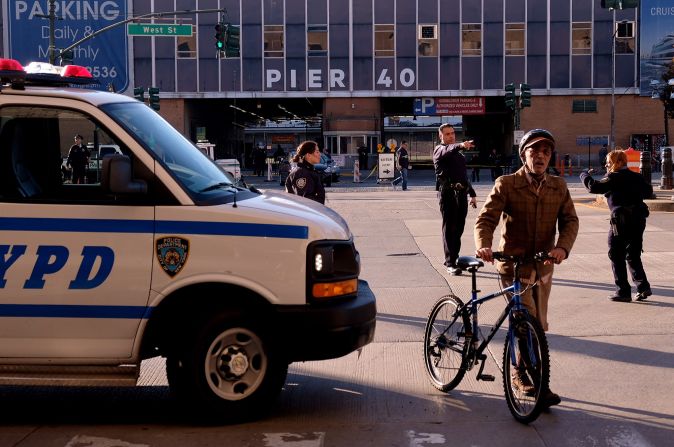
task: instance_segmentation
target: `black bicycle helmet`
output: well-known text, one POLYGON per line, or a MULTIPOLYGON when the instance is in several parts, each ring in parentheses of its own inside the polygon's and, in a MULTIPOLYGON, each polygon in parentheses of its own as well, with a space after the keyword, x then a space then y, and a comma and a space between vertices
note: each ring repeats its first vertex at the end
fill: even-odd
POLYGON ((555 145, 555 141, 553 135, 548 131, 544 129, 536 128, 538 129, 533 129, 524 134, 520 141, 519 146, 519 152, 520 158, 524 159, 524 153, 525 149, 531 146, 537 142, 543 140, 548 140, 554 151, 555 145))

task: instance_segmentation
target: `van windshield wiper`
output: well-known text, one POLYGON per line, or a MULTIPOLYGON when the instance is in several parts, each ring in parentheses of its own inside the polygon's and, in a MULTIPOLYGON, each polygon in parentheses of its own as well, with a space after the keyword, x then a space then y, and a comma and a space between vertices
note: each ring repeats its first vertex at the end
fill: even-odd
POLYGON ((228 182, 219 182, 206 187, 199 191, 199 193, 201 193, 215 190, 216 189, 229 189, 236 193, 238 190, 235 186, 228 182))

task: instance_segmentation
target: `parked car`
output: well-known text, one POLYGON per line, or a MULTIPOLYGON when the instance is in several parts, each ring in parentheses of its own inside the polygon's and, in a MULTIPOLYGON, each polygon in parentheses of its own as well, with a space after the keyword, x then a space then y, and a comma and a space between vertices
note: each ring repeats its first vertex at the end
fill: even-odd
POLYGON ((241 174, 240 163, 237 159, 216 159, 214 161, 218 167, 226 173, 231 175, 232 179, 232 183, 238 186, 246 187, 243 179, 241 174))
POLYGON ((321 173, 322 177, 322 183, 326 186, 331 186, 332 182, 338 182, 341 174, 341 169, 335 162, 335 161, 324 154, 321 154, 321 159, 320 163, 315 164, 314 168, 321 173))

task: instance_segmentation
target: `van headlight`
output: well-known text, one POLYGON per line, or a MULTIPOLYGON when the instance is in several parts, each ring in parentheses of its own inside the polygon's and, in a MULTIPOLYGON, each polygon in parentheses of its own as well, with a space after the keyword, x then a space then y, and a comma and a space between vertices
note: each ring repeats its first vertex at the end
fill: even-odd
POLYGON ((328 298, 353 295, 357 293, 357 281, 360 270, 360 262, 359 255, 354 246, 352 241, 319 241, 309 245, 307 255, 307 295, 314 300, 324 300, 328 298))

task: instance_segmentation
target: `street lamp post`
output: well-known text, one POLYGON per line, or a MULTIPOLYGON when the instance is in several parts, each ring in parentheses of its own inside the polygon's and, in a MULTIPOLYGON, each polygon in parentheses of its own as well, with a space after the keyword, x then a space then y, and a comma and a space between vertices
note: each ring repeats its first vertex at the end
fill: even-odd
POLYGON ((612 36, 612 53, 611 51, 612 58, 611 81, 611 106, 610 127, 609 146, 610 150, 615 150, 615 70, 616 50, 615 52, 616 44, 616 37, 618 30, 618 24, 622 24, 628 22, 624 20, 616 23, 616 14, 615 9, 613 9, 613 16, 614 30, 612 36))

